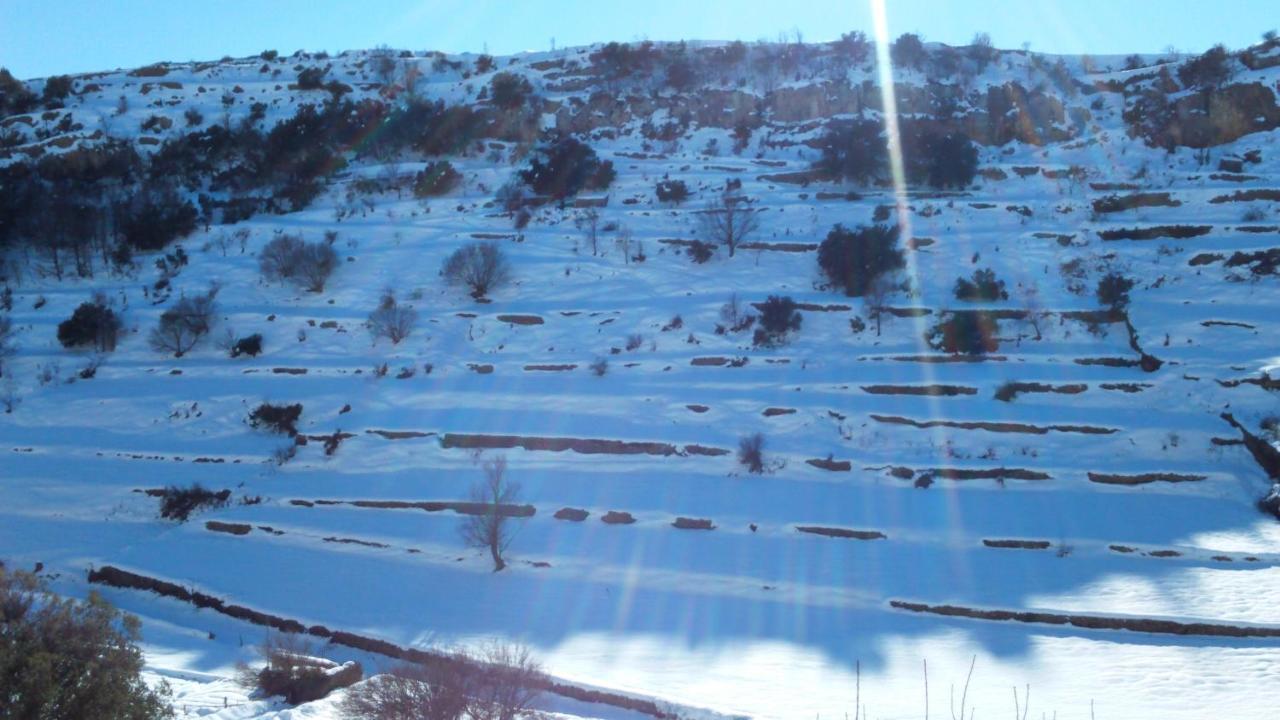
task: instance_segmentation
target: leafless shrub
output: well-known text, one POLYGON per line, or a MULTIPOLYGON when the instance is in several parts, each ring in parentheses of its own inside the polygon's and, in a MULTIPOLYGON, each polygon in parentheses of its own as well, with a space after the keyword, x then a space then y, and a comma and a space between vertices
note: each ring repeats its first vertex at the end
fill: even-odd
POLYGON ((470 289, 473 298, 479 299, 485 296, 488 291, 506 282, 509 278, 509 269, 505 255, 499 246, 492 242, 484 243, 479 242, 469 244, 457 250, 447 258, 441 270, 446 282, 452 285, 464 285, 470 289))
POLYGON ((416 310, 411 306, 403 305, 398 302, 392 293, 388 292, 382 298, 378 307, 369 315, 368 326, 375 340, 385 338, 396 344, 408 337, 416 323, 418 315, 416 310))
POLYGON ((17 347, 15 342, 16 332, 12 325, 11 319, 7 316, 0 316, 0 377, 4 377, 4 370, 7 359, 16 353, 17 347))
POLYGON ((306 243, 297 235, 280 235, 267 243, 260 254, 259 263, 263 276, 269 280, 292 281, 310 292, 322 292, 327 280, 338 265, 338 257, 330 242, 306 243))
POLYGON ((316 649, 304 636, 291 633, 273 633, 256 649, 267 664, 256 670, 242 663, 238 668, 237 679, 243 687, 259 691, 265 696, 283 696, 289 704, 295 705, 320 699, 335 689, 351 685, 359 681, 363 673, 361 666, 354 662, 341 665, 316 656, 316 649))
POLYGON ((353 720, 457 720, 462 717, 470 703, 468 696, 468 684, 472 678, 464 663, 442 660, 428 665, 404 664, 393 668, 389 673, 376 676, 348 691, 340 707, 344 716, 353 720))
POLYGON ((609 364, 607 358, 601 357, 597 357, 589 366, 590 371, 598 377, 602 377, 607 374, 609 364))

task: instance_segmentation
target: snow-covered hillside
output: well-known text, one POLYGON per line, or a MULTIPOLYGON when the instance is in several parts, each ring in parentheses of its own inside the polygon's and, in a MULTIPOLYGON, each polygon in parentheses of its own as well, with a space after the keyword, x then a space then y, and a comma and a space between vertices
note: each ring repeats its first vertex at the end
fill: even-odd
MULTIPOLYGON (((281 618, 410 647, 468 645, 496 637, 524 642, 560 682, 648 699, 676 717, 836 718, 864 706, 872 718, 944 717, 972 674, 965 701, 983 718, 1010 711, 1010 686, 1030 687, 1031 713, 1070 718, 1268 718, 1280 703, 1280 524, 1255 506, 1271 484, 1222 413, 1255 432, 1273 411, 1280 308, 1274 270, 1280 247, 1280 130, 1252 131, 1208 148, 1150 148, 1123 117, 1134 83, 1159 83, 1154 65, 1006 53, 957 84, 959 122, 988 123, 997 89, 1016 82, 1061 104, 1061 118, 1015 102, 1007 142, 979 145, 979 177, 962 191, 906 190, 814 179, 825 119, 883 108, 873 58, 840 66, 817 46, 788 73, 744 62, 686 92, 590 73, 593 47, 499 58, 481 72, 474 56, 413 55, 380 82, 374 53, 225 61, 78 76, 64 107, 4 119, 6 165, 125 139, 146 156, 168 140, 211 124, 253 122, 266 129, 331 92, 294 88, 299 71, 318 65, 354 99, 403 103, 406 93, 452 104, 483 104, 492 75, 506 70, 531 80, 537 126, 575 131, 618 172, 609 189, 535 207, 521 229, 494 196, 526 162, 528 143, 490 139, 448 157, 463 181, 444 197, 416 199, 406 184, 435 157, 350 151, 306 209, 219 225, 217 215, 179 243, 188 258, 158 291, 157 254, 138 253, 135 272, 56 280, 34 259, 8 281, 18 351, 3 367, 10 412, 0 415, 0 562, 46 575, 56 591, 79 597, 94 589, 141 620, 149 672, 172 683, 180 717, 337 717, 333 698, 295 708, 247 696, 231 679, 267 628, 142 590, 88 584, 87 571, 108 566, 166 581, 281 618), (898 222, 908 262, 877 331, 865 303, 826 286, 815 256, 832 226, 898 222), (461 514, 428 503, 466 501, 485 459, 503 454, 532 514, 519 522, 504 572, 461 542, 461 514), (330 231, 341 262, 319 294, 260 278, 258 251, 282 232, 321 242, 330 231), (219 284, 213 336, 179 359, 152 350, 146 336, 168 306, 219 284), (706 236, 697 218, 733 182, 760 226, 736 252, 692 263, 687 241, 706 236), (444 258, 474 240, 496 241, 511 261, 512 280, 480 303, 439 277, 444 258), (734 295, 745 310, 773 294, 799 302, 804 322, 778 347, 754 346, 750 332, 716 332, 734 295), (118 347, 99 357, 61 347, 56 326, 101 292, 126 322, 118 347), (949 310, 994 309, 999 347, 984 356, 945 355, 925 344, 928 331, 949 310), (199 483, 234 499, 183 524, 161 519, 148 489, 199 483), (388 288, 420 318, 401 344, 373 339, 364 324, 388 288), (262 402, 301 403, 301 447, 280 463, 293 440, 249 427, 247 415, 262 402), (955 299, 955 281, 986 267, 1005 283, 1007 299, 974 303, 955 299), (1109 271, 1135 279, 1127 317, 1099 311, 1094 286, 1109 271), (762 433, 766 472, 752 475, 736 459, 741 438, 762 433), (263 354, 232 359, 215 339, 262 334, 263 354), (681 179, 693 193, 683 204, 658 202, 656 182, 681 179), (600 215, 596 249, 579 226, 589 210, 600 215), (1112 213, 1108 198, 1163 193, 1112 213), (1058 90, 1053 72, 1065 72, 1089 92, 1058 90), (685 529, 677 518, 709 520, 713 529, 685 529), (633 523, 602 523, 607 512, 630 513, 633 523), (759 112, 743 143, 734 127, 759 112), (563 508, 586 510, 584 520, 557 518, 563 508), (768 107, 737 110, 742 95, 768 107), (422 73, 405 87, 406 61, 422 73)), ((923 115, 934 72, 899 72, 898 110, 923 115)), ((648 717, 641 712, 549 694, 549 709, 569 717, 648 717)), ((1280 91, 1280 67, 1238 67, 1231 84, 1280 91)), ((390 659, 331 642, 325 652, 376 670, 390 659)))

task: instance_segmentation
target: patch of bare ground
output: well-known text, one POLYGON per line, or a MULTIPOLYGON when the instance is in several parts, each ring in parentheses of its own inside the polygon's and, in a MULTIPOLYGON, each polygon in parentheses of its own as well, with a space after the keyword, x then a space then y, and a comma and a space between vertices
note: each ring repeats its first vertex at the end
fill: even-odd
POLYGON ((474 372, 481 374, 490 374, 494 371, 494 366, 490 364, 486 364, 468 363, 468 368, 474 372))
POLYGON ((636 522, 634 517, 630 513, 621 511, 614 511, 610 510, 600 519, 607 524, 632 524, 636 522))
POLYGON ((544 318, 534 315, 506 314, 504 315, 498 315, 496 319, 499 321, 516 325, 540 325, 544 324, 544 318))
POLYGON ((229 523, 213 520, 205 521, 205 526, 207 530, 237 535, 245 535, 252 531, 251 525, 239 523, 229 523))
POLYGON ((1051 545, 1050 541, 1036 540, 996 539, 983 539, 983 545, 987 547, 1009 549, 1020 549, 1037 550, 1048 549, 1051 545))
POLYGON ((933 605, 890 599, 890 607, 912 612, 990 621, 1010 621, 1033 624, 1068 625, 1085 629, 1115 630, 1187 636, 1244 637, 1280 637, 1280 627, 1268 627, 1214 623, 1191 623, 1149 618, 1052 613, 1037 611, 1018 611, 995 609, 983 609, 952 605, 933 605))
POLYGON ((1028 393, 1080 394, 1087 390, 1087 384, 1075 384, 1055 385, 1033 382, 1020 382, 1012 381, 1004 383, 998 387, 994 395, 995 399, 1007 402, 1014 400, 1018 394, 1028 393))
POLYGON ((1218 204, 1230 202, 1245 202, 1262 200, 1276 202, 1280 202, 1280 189, 1275 189, 1257 188, 1259 189, 1240 190, 1228 195, 1224 195, 1216 196, 1208 201, 1213 204, 1218 204))
POLYGON ((685 455, 716 456, 722 456, 730 454, 730 451, 726 449, 705 446, 698 444, 691 444, 683 446, 681 454, 685 455))
POLYGON ((556 452, 570 450, 583 454, 613 454, 620 455, 647 454, 667 456, 677 454, 677 448, 669 443, 643 442, 578 438, 559 438, 501 435, 446 433, 442 439, 442 447, 466 449, 507 449, 519 447, 528 450, 542 450, 556 452))
POLYGON ((324 542, 343 544, 350 544, 383 549, 391 547, 386 544, 377 542, 362 540, 354 538, 336 537, 331 536, 323 538, 324 542))
POLYGON ((552 516, 556 519, 576 522, 580 522, 584 520, 589 516, 589 511, 582 509, 566 507, 559 510, 552 516))
POLYGON ((1254 325, 1242 322, 1235 321, 1205 320, 1200 323, 1204 327, 1224 326, 1222 327, 1237 327, 1247 329, 1257 329, 1254 325))
POLYGON ((805 170, 785 173, 765 174, 758 176, 758 180, 764 182, 773 182, 786 184, 807 185, 812 182, 819 181, 825 179, 824 173, 818 170, 805 170))
POLYGON ((271 369, 274 374, 303 375, 308 374, 308 369, 304 368, 275 367, 271 369))
POLYGON ((996 355, 983 355, 951 354, 949 355, 908 355, 892 356, 887 359, 898 362, 914 362, 934 364, 965 363, 998 362, 1006 362, 1008 357, 996 355))
POLYGON ((689 363, 693 366, 714 366, 741 367, 749 363, 749 359, 745 357, 735 358, 716 356, 693 357, 689 363))
POLYGON ((1263 372, 1261 376, 1256 378, 1244 378, 1232 380, 1215 380, 1218 384, 1224 387, 1231 388, 1237 387, 1242 384, 1251 384, 1256 385, 1268 391, 1275 391, 1280 390, 1280 379, 1272 378, 1267 372, 1263 372))
POLYGON ((396 440, 422 438, 433 436, 436 433, 417 431, 398 431, 374 429, 364 431, 367 433, 377 435, 389 440, 396 440))
MULTIPOLYGON (((347 505, 369 509, 415 509, 430 512, 449 510, 459 514, 480 515, 491 512, 491 504, 460 501, 411 501, 389 500, 333 500, 321 499, 316 501, 290 500, 291 504, 307 507, 347 505)), ((511 517, 532 517, 537 510, 531 505, 499 504, 496 509, 499 515, 511 517)))
POLYGON ((1139 366, 1140 362, 1134 359, 1113 357, 1095 357, 1093 358, 1075 358, 1073 362, 1080 365, 1091 366, 1123 367, 1126 368, 1139 366))
POLYGON ((1099 213, 1109 213, 1118 212, 1145 207, 1177 207, 1183 204, 1179 200, 1172 198, 1170 194, 1166 192, 1138 193, 1123 196, 1111 195, 1095 199, 1092 203, 1093 211, 1099 213))
POLYGON ((579 367, 575 364, 532 364, 530 365, 525 365, 523 369, 526 371, 536 371, 557 372, 570 371, 579 367))
POLYGON ((1136 393, 1141 392, 1153 386, 1149 383, 1103 383, 1099 386, 1105 390, 1111 390, 1129 393, 1136 393))
POLYGON ((1160 225, 1141 228, 1121 228, 1113 230, 1098 230, 1098 236, 1105 241, 1128 240, 1149 240, 1162 238, 1185 239, 1206 235, 1213 229, 1211 225, 1160 225))
POLYGON ((817 243, 776 243, 754 242, 747 242, 740 245, 738 250, 747 250, 785 252, 793 253, 810 252, 818 249, 817 243))
POLYGON ((923 429, 942 427, 970 430, 981 430, 1000 433, 1019 433, 1043 435, 1051 431, 1070 433, 1095 434, 1112 434, 1119 431, 1117 429, 1094 426, 1057 424, 1045 426, 1039 426, 1022 423, 1007 422, 934 420, 920 421, 904 417, 870 414, 871 418, 879 422, 891 424, 907 425, 923 429))
POLYGON ((1050 480, 1052 476, 1043 472, 1019 468, 936 468, 916 470, 901 466, 889 467, 889 474, 893 477, 901 479, 911 479, 916 477, 918 472, 920 477, 937 478, 958 481, 988 479, 1002 481, 1008 479, 1035 481, 1050 480))
POLYGON ((806 463, 817 468, 829 471, 842 472, 846 472, 851 470, 851 462, 846 460, 836 461, 829 457, 825 459, 807 459, 806 463))
POLYGON ((678 529, 699 530, 712 530, 716 528, 710 519, 702 519, 683 517, 678 517, 673 521, 672 526, 678 529))
MULTIPOLYGON (((841 312, 850 311, 853 307, 843 304, 821 304, 800 302, 794 304, 795 309, 803 311, 822 312, 841 312)), ((750 305, 757 310, 762 310, 764 304, 759 302, 754 302, 750 305)))
POLYGON ((1088 472, 1089 481, 1102 484, 1121 485, 1137 485, 1158 482, 1167 482, 1172 483, 1204 481, 1207 477, 1203 475, 1170 473, 1160 472, 1137 474, 1113 474, 1093 472, 1088 472))
POLYGON ((770 407, 765 409, 761 414, 765 417, 771 417, 794 414, 797 412, 795 408, 770 407))
POLYGON ((870 540, 887 539, 886 535, 878 531, 855 530, 843 528, 815 526, 796 526, 798 532, 842 539, 870 540))
POLYGON ((708 406, 697 404, 690 404, 685 407, 695 413, 701 414, 706 412, 710 409, 708 406))
POLYGON ((922 317, 931 314, 932 310, 928 308, 918 307, 905 307, 901 308, 893 307, 886 307, 884 310, 895 317, 922 317))
POLYGON ((861 386, 862 390, 870 394, 883 395, 903 395, 940 397, 945 396, 977 395, 977 388, 965 386, 937 384, 930 385, 867 385, 861 386))

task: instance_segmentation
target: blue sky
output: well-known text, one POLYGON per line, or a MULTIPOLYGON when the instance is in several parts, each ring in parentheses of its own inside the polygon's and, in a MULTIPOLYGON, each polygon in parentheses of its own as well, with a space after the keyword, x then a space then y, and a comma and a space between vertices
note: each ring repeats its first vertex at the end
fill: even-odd
MULTIPOLYGON (((290 53, 299 49, 337 51, 385 44, 398 48, 504 53, 549 49, 553 37, 558 47, 610 40, 771 39, 798 30, 805 41, 826 41, 850 29, 871 30, 869 0, 804 0, 785 2, 698 0, 495 1, 487 0, 380 0, 341 3, 319 0, 0 0, 0 64, 22 78, 138 66, 161 60, 213 59, 253 54, 268 48, 290 53)), ((919 32, 927 39, 963 45, 978 31, 988 32, 998 47, 1016 48, 1027 42, 1034 51, 1106 54, 1162 51, 1169 46, 1196 53, 1220 41, 1235 49, 1257 41, 1263 31, 1280 25, 1280 0, 953 0, 887 0, 890 33, 919 32)))

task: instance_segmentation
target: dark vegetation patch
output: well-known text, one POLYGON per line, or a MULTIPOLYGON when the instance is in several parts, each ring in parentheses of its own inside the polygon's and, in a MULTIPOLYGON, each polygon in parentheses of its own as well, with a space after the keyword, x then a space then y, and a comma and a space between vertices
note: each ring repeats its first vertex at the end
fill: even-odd
POLYGON ((227 488, 216 492, 205 488, 198 483, 187 487, 168 486, 158 494, 161 499, 160 514, 162 518, 185 522, 191 514, 207 509, 223 507, 228 503, 232 492, 227 488))
POLYGON ((589 515, 589 511, 582 509, 565 507, 559 510, 554 514, 554 518, 560 520, 566 520, 576 522, 584 521, 589 515))
POLYGON ((284 405, 274 405, 270 403, 262 403, 250 413, 248 420, 250 426, 256 429, 263 429, 293 437, 297 435, 296 424, 304 407, 300 404, 284 405))

